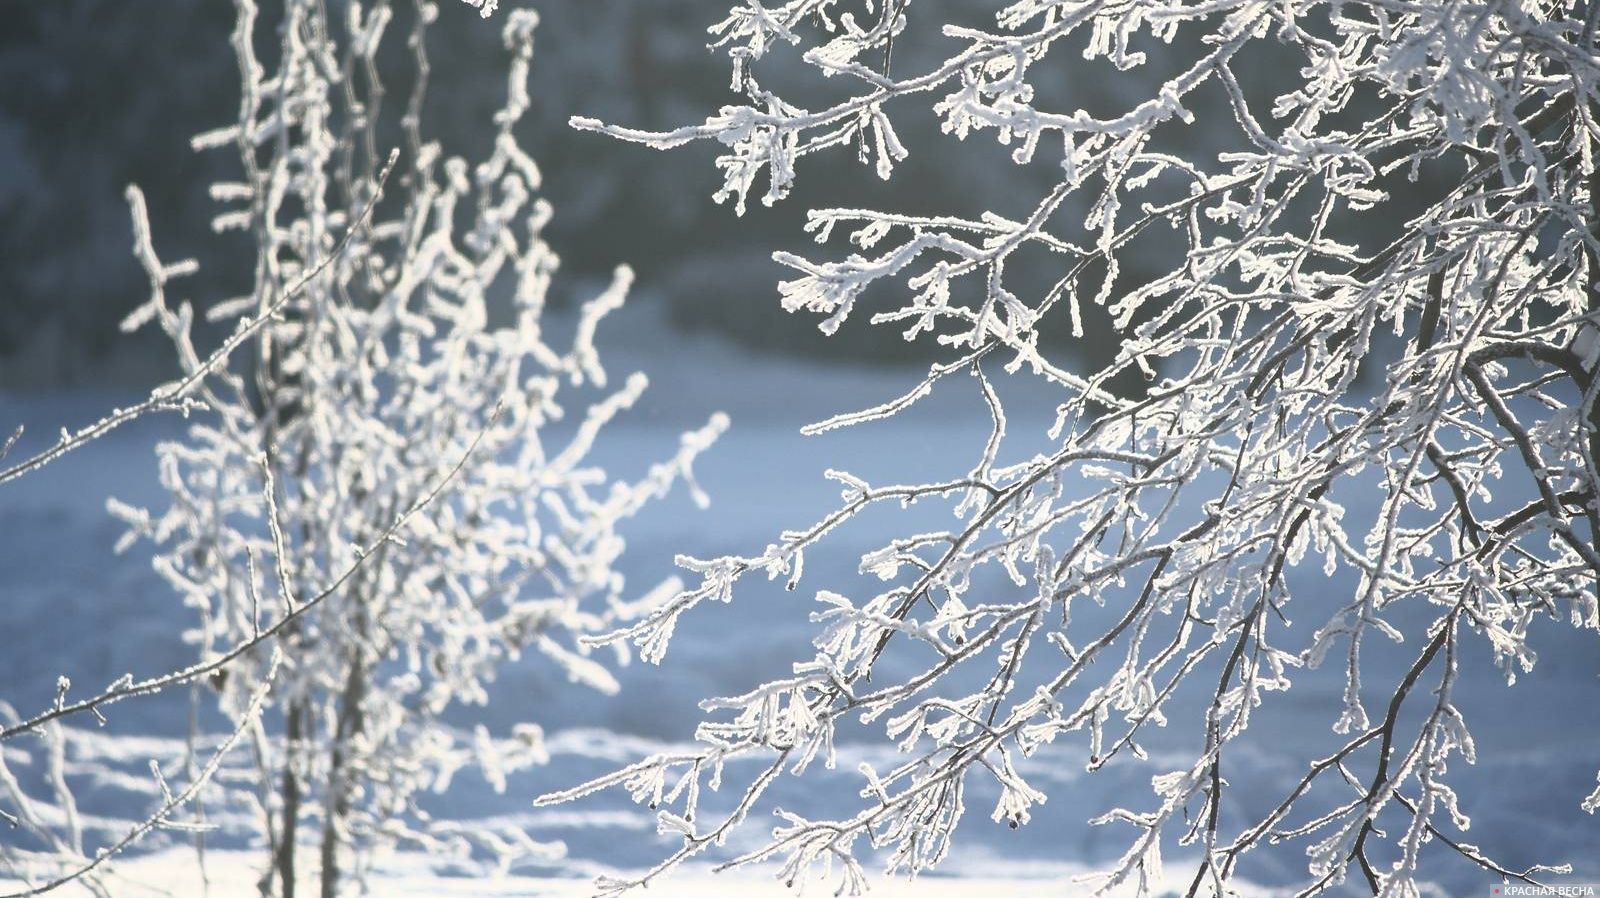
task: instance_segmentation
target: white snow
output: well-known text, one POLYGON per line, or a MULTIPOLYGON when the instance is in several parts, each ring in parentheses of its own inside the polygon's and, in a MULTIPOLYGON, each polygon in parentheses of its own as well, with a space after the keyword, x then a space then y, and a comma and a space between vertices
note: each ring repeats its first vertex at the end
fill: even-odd
MULTIPOLYGON (((137 857, 119 865, 116 883, 119 898, 144 898, 148 896, 205 896, 209 898, 256 898, 259 857, 239 850, 208 852, 203 875, 192 850, 173 849, 137 857)), ((389 898, 493 898, 497 896, 538 896, 542 898, 587 898, 593 891, 588 879, 512 875, 483 877, 438 875, 421 857, 397 856, 369 882, 369 894, 389 898)), ((1058 898, 1065 892, 1062 884, 1085 872, 1079 865, 1045 864, 1025 873, 1002 876, 928 876, 914 881, 876 878, 871 889, 874 898, 971 898, 985 896, 1012 898, 1058 898)), ((775 880, 746 871, 717 874, 702 867, 686 867, 648 891, 659 898, 787 898, 795 893, 775 880)), ((84 898, 88 890, 67 888, 57 893, 64 898, 84 898)), ((314 869, 308 870, 303 889, 309 892, 315 884, 314 869)), ((14 884, 0 878, 0 889, 14 884)))
MULTIPOLYGON (((830 508, 838 490, 821 476, 831 466, 870 476, 892 468, 907 479, 967 465, 986 435, 971 423, 986 413, 974 391, 943 391, 893 421, 804 438, 800 426, 896 394, 919 372, 776 359, 670 330, 646 297, 609 319, 597 341, 612 364, 651 371, 653 384, 636 409, 616 421, 592 456, 614 476, 638 475, 658 448, 713 408, 726 408, 734 424, 701 465, 712 512, 699 514, 681 492, 629 522, 623 568, 632 584, 649 585, 672 573, 672 555, 751 551, 782 529, 804 524, 830 508), (885 445, 918 449, 884 458, 885 445)), ((567 861, 502 879, 464 878, 417 855, 396 854, 376 874, 374 895, 586 895, 594 875, 644 869, 671 850, 672 840, 656 835, 654 815, 613 790, 575 805, 535 810, 534 796, 588 779, 690 739, 700 698, 744 691, 809 655, 811 595, 785 592, 781 581, 746 585, 733 603, 686 616, 661 667, 635 664, 617 672, 622 691, 611 699, 568 688, 548 665, 517 664, 498 681, 482 719, 493 731, 532 716, 549 732, 550 765, 513 774, 503 795, 464 772, 448 795, 427 797, 429 808, 457 820, 516 821, 536 840, 565 842, 567 861)), ((149 570, 147 549, 113 557, 109 550, 122 529, 102 509, 108 492, 134 501, 156 496, 152 444, 181 425, 177 418, 143 420, 0 493, 0 631, 11 635, 0 668, 0 695, 24 712, 47 706, 62 673, 87 690, 127 671, 140 675, 170 668, 188 657, 175 627, 192 623, 170 590, 149 570)), ((1535 672, 1507 689, 1484 656, 1464 659, 1464 690, 1480 744, 1480 766, 1453 771, 1475 838, 1520 863, 1571 858, 1579 874, 1600 872, 1592 823, 1574 799, 1592 789, 1600 723, 1591 715, 1545 713, 1594 693, 1600 658, 1592 645, 1546 650, 1535 672)), ((1149 776, 1182 759, 1183 734, 1171 733, 1172 744, 1149 743, 1152 765, 1118 763, 1088 775, 1069 747, 1043 751, 1022 766, 1026 776, 1052 796, 1019 831, 988 821, 996 791, 976 782, 950 858, 915 886, 916 896, 1017 896, 1078 894, 1068 877, 1115 860, 1125 834, 1082 821, 1120 803, 1149 795, 1149 776)), ((103 837, 153 804, 147 762, 177 763, 188 718, 187 694, 171 694, 114 706, 106 729, 73 762, 86 828, 103 837), (126 773, 122 780, 89 772, 107 767, 126 773)), ((1253 791, 1234 793, 1256 805, 1304 771, 1289 760, 1323 741, 1338 691, 1307 680, 1278 701, 1256 722, 1262 737, 1240 748, 1253 791)), ((841 737, 838 771, 816 770, 774 792, 777 805, 814 813, 843 812, 857 800, 859 762, 884 768, 895 756, 890 749, 841 737)), ((117 864, 120 896, 201 894, 182 835, 161 834, 117 864)), ((78 425, 128 397, 104 394, 0 395, 0 429, 26 422, 31 446, 44 443, 58 425, 78 425)), ((215 898, 250 895, 263 858, 244 844, 242 809, 212 804, 208 868, 215 898)), ((690 866, 649 894, 695 896, 788 894, 763 872, 711 875, 705 866, 690 866)), ((881 537, 869 519, 836 535, 831 551, 808 558, 808 577, 823 582, 854 578, 857 556, 881 537)), ((1043 387, 1018 382, 1006 402, 1014 433, 1051 418, 1054 396, 1043 387)), ((1487 885, 1485 875, 1460 865, 1440 871, 1440 880, 1459 891, 1487 885)), ((726 850, 753 847, 771 823, 754 819, 726 850)), ((1303 859, 1285 854, 1273 860, 1281 877, 1304 874, 1303 859)), ((876 883, 874 895, 912 894, 902 880, 876 883)), ((1184 876, 1183 855, 1168 859, 1169 875, 1184 876)), ((723 807, 731 795, 706 799, 723 807)))

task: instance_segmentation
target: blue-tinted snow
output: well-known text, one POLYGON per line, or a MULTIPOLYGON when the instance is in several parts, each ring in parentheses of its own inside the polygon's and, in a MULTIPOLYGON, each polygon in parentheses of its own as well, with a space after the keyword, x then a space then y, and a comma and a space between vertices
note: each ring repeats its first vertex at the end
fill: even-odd
MULTIPOLYGON (((620 312, 601 329, 600 351, 614 378, 636 367, 648 372, 653 383, 645 401, 607 431, 592 458, 615 476, 637 475, 676 446, 676 435, 721 408, 734 425, 697 467, 714 505, 699 512, 681 490, 629 524, 623 569, 638 594, 673 572, 673 554, 756 553, 782 529, 805 525, 832 508, 839 491, 822 470, 842 467, 873 482, 916 481, 965 473, 987 436, 988 417, 974 386, 955 376, 897 420, 808 437, 798 434, 801 425, 892 397, 915 383, 917 370, 808 363, 762 355, 671 330, 645 304, 620 312)), ((463 818, 514 818, 536 838, 565 841, 572 862, 556 873, 574 876, 645 865, 669 851, 650 814, 612 791, 568 807, 534 809, 533 796, 605 772, 670 743, 690 740, 703 696, 736 694, 810 656, 807 618, 816 588, 858 588, 857 558, 890 534, 910 532, 903 517, 943 513, 931 508, 867 516, 810 551, 800 591, 751 578, 729 605, 704 607, 685 619, 662 666, 632 665, 620 671, 622 694, 610 699, 569 686, 536 662, 512 668, 496 686, 494 702, 477 717, 499 733, 521 720, 535 720, 549 732, 552 764, 513 777, 505 795, 464 774, 434 809, 463 818)), ((146 418, 0 493, 0 696, 25 712, 46 706, 62 673, 72 678, 76 695, 125 673, 151 674, 186 662, 185 612, 149 567, 147 545, 115 557, 110 550, 121 529, 104 511, 105 496, 157 505, 152 444, 182 431, 179 417, 146 418)), ((1600 652, 1594 636, 1545 623, 1535 637, 1539 666, 1508 689, 1480 639, 1468 639, 1457 696, 1478 741, 1479 765, 1450 772, 1474 825, 1464 840, 1490 847, 1512 865, 1566 860, 1600 880, 1600 822, 1577 808, 1600 767, 1600 652)), ((1150 804, 1149 776, 1188 762, 1179 753, 1194 746, 1203 682, 1173 704, 1174 724, 1147 737, 1150 763, 1119 763, 1088 775, 1081 740, 1065 740, 1030 761, 1024 771, 1051 799, 1017 832, 988 820, 994 790, 976 780, 947 873, 960 876, 1028 875, 1114 859, 1125 846, 1126 828, 1085 826, 1084 820, 1118 804, 1136 808, 1150 804)), ((1340 744, 1329 730, 1342 688, 1341 663, 1333 658, 1324 671, 1297 674, 1294 688, 1270 702, 1225 764, 1236 812, 1264 813, 1310 761, 1340 744)), ((79 799, 90 819, 110 829, 149 805, 149 759, 177 765, 190 710, 186 691, 114 707, 110 725, 82 748, 127 774, 81 778, 79 799)), ((31 427, 18 454, 137 396, 102 392, 0 397, 0 428, 31 427)), ((844 812, 857 797, 857 762, 883 758, 886 749, 853 741, 843 745, 839 767, 776 788, 776 803, 804 813, 844 812)), ((1292 574, 1297 597, 1289 612, 1302 640, 1354 586, 1346 573, 1324 579, 1319 558, 1311 557, 1292 574)), ((1014 459, 1053 419, 1055 398, 1044 386, 1025 380, 1005 386, 1014 459)), ((1379 715, 1414 647, 1379 648, 1375 639, 1365 656, 1369 714, 1379 715)), ((1257 854, 1250 875, 1264 884, 1304 876, 1304 861, 1294 850, 1257 854)), ((1454 894, 1478 893, 1488 878, 1462 861, 1444 858, 1432 872, 1454 894)), ((237 809, 214 808, 213 819, 236 831, 244 822, 237 809)), ((1345 494, 1353 518, 1372 498, 1345 494)), ((751 772, 734 766, 730 785, 751 772)))

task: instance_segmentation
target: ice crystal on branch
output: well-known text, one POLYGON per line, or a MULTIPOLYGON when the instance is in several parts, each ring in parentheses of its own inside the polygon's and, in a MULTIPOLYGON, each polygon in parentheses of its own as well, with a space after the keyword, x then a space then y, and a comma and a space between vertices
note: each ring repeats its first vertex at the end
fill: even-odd
POLYGON ((1153 894, 1169 876, 1188 895, 1223 895, 1254 853, 1303 851, 1300 896, 1357 886, 1383 896, 1417 896, 1429 859, 1454 854, 1496 875, 1530 880, 1543 868, 1512 869, 1455 837, 1469 822, 1449 783, 1448 762, 1477 756, 1455 689, 1461 665, 1491 656, 1509 680, 1534 668, 1532 628, 1600 629, 1600 441, 1596 440, 1597 209, 1596 6, 1566 2, 1022 0, 1000 10, 991 29, 944 22, 932 0, 795 0, 739 6, 711 29, 745 98, 697 124, 658 134, 580 118, 573 125, 663 149, 703 140, 721 145, 719 199, 783 201, 804 158, 851 148, 884 179, 915 149, 897 136, 896 121, 930 106, 951 139, 998 139, 1016 167, 1048 168, 1055 182, 1022 217, 917 215, 867 209, 816 209, 809 227, 821 242, 847 235, 854 247, 820 261, 779 253, 795 274, 778 287, 785 309, 819 314, 826 333, 862 316, 910 339, 934 339, 951 354, 902 396, 812 428, 862 425, 901 413, 934 390, 972 384, 990 406, 992 436, 971 468, 927 484, 873 484, 845 474, 838 511, 754 554, 689 563, 702 582, 602 641, 631 640, 658 659, 683 614, 707 599, 728 600, 753 572, 800 581, 803 553, 828 552, 828 533, 873 505, 948 503, 948 529, 898 536, 860 561, 883 585, 875 594, 819 587, 816 652, 787 678, 708 704, 697 753, 656 757, 547 800, 570 799, 612 784, 670 810, 682 847, 642 878, 605 883, 623 891, 718 843, 760 807, 769 785, 829 748, 845 721, 879 727, 908 757, 892 771, 867 770, 857 811, 834 820, 785 815, 765 844, 730 863, 777 860, 787 881, 842 863, 845 892, 860 888, 859 850, 880 848, 892 869, 915 874, 943 858, 975 779, 999 791, 992 818, 1020 827, 1047 794, 1023 775, 1018 755, 1076 751, 1093 771, 1140 748, 1151 725, 1189 725, 1199 748, 1152 777, 1153 795, 1095 820, 1132 832, 1124 855, 1097 882, 1153 894), (1239 749, 1254 718, 1294 682, 1341 678, 1326 719, 1338 746, 1262 809, 1222 811, 1250 770, 1239 749), (1104 311, 1123 338, 1110 364, 1082 372, 1039 340, 1046 322, 1080 335, 1091 305, 1104 311), (991 380, 1003 370, 1054 384, 1060 409, 1053 422, 1007 416, 991 380), (696 815, 700 783, 741 755, 764 760, 726 816, 696 815), (1079 51, 1096 74, 1127 86, 1117 109, 1076 110, 1062 57, 1079 51), (837 92, 803 108, 791 68, 760 78, 765 57, 788 45, 837 92), (1054 285, 1034 290, 1013 275, 1022 257, 1043 250, 1053 259, 1054 285), (1024 429, 1053 449, 1006 464, 1007 435, 1024 429), (917 36, 954 54, 907 71, 905 46, 917 36), (911 643, 925 662, 912 673, 885 673, 880 660, 911 643), (1378 650, 1410 658, 1396 679, 1366 660, 1378 650), (1292 587, 1289 571, 1322 566, 1316 590, 1292 587), (1185 851, 1185 872, 1162 871, 1174 844, 1185 851))

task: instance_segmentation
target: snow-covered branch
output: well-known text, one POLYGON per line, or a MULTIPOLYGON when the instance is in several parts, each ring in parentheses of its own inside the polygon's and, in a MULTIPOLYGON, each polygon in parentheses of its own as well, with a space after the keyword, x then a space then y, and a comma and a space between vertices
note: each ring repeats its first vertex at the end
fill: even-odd
POLYGON ((701 582, 614 635, 659 660, 682 615, 707 599, 730 601, 752 571, 800 585, 802 553, 828 551, 827 534, 885 500, 949 507, 949 527, 899 535, 860 559, 885 585, 876 593, 819 584, 814 657, 796 660, 793 676, 708 704, 697 753, 656 757, 543 801, 567 801, 615 784, 657 807, 682 846, 644 876, 602 883, 605 893, 625 891, 718 844, 759 807, 770 784, 831 753, 841 726, 877 723, 906 759, 891 771, 864 770, 858 811, 826 821, 786 813, 762 846, 729 862, 775 861, 790 882, 831 869, 849 894, 863 887, 862 846, 881 850, 889 869, 915 874, 944 858, 975 778, 999 790, 992 819, 1019 827, 1046 796, 1016 762, 1054 744, 1097 770, 1140 747, 1149 729, 1182 719, 1205 735, 1198 751, 1152 776, 1153 800, 1113 809, 1093 822, 1130 828, 1128 849, 1095 886, 1169 889, 1163 851, 1187 850, 1187 895, 1226 895, 1252 852, 1306 852, 1305 897, 1344 887, 1352 870, 1375 896, 1418 896, 1430 851, 1457 855, 1498 875, 1534 878, 1453 837, 1469 820, 1448 783, 1447 758, 1476 755, 1453 689, 1469 638, 1487 647, 1508 681, 1534 668, 1534 626, 1600 629, 1600 483, 1596 364, 1600 351, 1595 15, 1587 6, 1554 2, 1019 0, 998 12, 994 31, 920 20, 939 5, 797 0, 780 6, 740 5, 714 30, 746 98, 697 124, 657 134, 580 118, 573 125, 663 149, 703 140, 722 145, 720 192, 740 209, 763 176, 767 204, 788 196, 800 158, 850 145, 883 178, 910 152, 893 127, 900 109, 923 96, 955 139, 992 134, 1021 166, 1055 166, 1054 184, 1022 219, 815 209, 809 226, 820 242, 843 230, 854 248, 823 261, 778 254, 797 273, 778 287, 785 309, 819 314, 829 334, 876 301, 870 322, 947 347, 952 356, 901 396, 811 427, 869 426, 967 379, 988 402, 993 435, 972 467, 938 483, 877 486, 845 474, 839 510, 753 555, 683 561, 701 582), (1343 680, 1327 723, 1348 742, 1330 755, 1306 758, 1308 774, 1261 817, 1223 808, 1227 792, 1252 775, 1238 750, 1257 711, 1298 681, 1343 680), (1077 334, 1089 306, 1101 307, 1123 336, 1112 362, 1087 372, 1052 356, 1044 330, 1077 334), (1116 110, 1057 109, 1067 45, 1130 88, 1116 110), (788 43, 835 89, 820 108, 801 108, 757 72, 765 55, 788 43), (1053 422, 1005 412, 991 380, 1043 377, 1060 391, 1053 422), (701 793, 737 755, 766 759, 727 814, 697 816, 701 793), (890 48, 921 25, 958 47, 946 60, 907 75, 889 69, 890 48), (1009 273, 1043 250, 1059 276, 1049 290, 1028 292, 1009 273), (1367 657, 1420 636, 1424 646, 1392 682, 1367 657), (1005 437, 1022 429, 1055 449, 1019 459, 1005 437), (1388 703, 1381 722, 1368 717, 1374 695, 1388 703), (1271 57, 1272 84, 1251 73, 1271 57), (1215 680, 1205 699, 1189 684, 1215 680), (1320 560, 1322 578, 1298 578, 1320 560))
MULTIPOLYGON (((150 281, 150 297, 123 322, 126 330, 155 325, 175 348, 182 378, 0 473, 0 483, 32 472, 131 419, 169 407, 186 414, 186 430, 156 447, 166 505, 151 511, 111 499, 108 509, 127 526, 119 551, 146 539, 156 547, 154 567, 195 616, 195 663, 139 680, 127 675, 93 696, 71 697, 65 681, 52 707, 25 719, 5 708, 0 738, 14 752, 35 734, 58 756, 73 732, 62 723, 133 698, 184 685, 214 700, 232 728, 212 758, 190 758, 188 784, 173 790, 156 768, 162 803, 124 837, 87 854, 65 776, 52 777, 48 812, 0 765, 0 811, 48 850, 0 848, 0 860, 36 894, 73 881, 98 889, 102 864, 153 829, 206 828, 175 817, 203 793, 226 752, 242 741, 253 750, 252 791, 270 861, 262 889, 291 898, 299 873, 316 868, 324 895, 345 894, 361 882, 376 851, 401 841, 505 864, 560 852, 505 824, 469 831, 418 810, 417 792, 444 789, 465 765, 503 789, 507 773, 545 760, 540 727, 521 723, 504 735, 445 724, 458 707, 484 704, 499 669, 529 654, 559 678, 609 693, 617 681, 579 636, 610 629, 647 610, 652 591, 623 582, 621 523, 683 482, 703 506, 692 465, 728 424, 719 413, 633 480, 612 476, 589 460, 607 425, 637 402, 649 383, 641 372, 614 380, 596 348, 605 316, 622 306, 633 275, 626 267, 577 313, 575 335, 563 346, 546 336, 545 302, 559 259, 541 237, 552 211, 536 194, 542 176, 515 136, 531 100, 528 88, 536 15, 516 10, 500 20, 509 62, 496 139, 487 156, 469 165, 422 132, 427 30, 440 11, 431 1, 412 4, 410 38, 420 71, 400 124, 405 151, 381 149, 389 131, 375 57, 399 11, 388 1, 340 6, 336 16, 320 0, 285 0, 274 52, 262 53, 256 0, 237 0, 233 39, 242 84, 238 121, 194 138, 196 150, 230 149, 239 156, 239 179, 212 185, 218 231, 241 230, 253 243, 256 276, 250 293, 209 306, 206 316, 236 325, 220 348, 202 353, 192 338, 193 308, 169 300, 170 284, 197 266, 162 262, 140 191, 129 188, 135 253, 150 281), (308 844, 320 852, 314 865, 296 859, 308 844)), ((488 17, 498 4, 468 1, 488 17)))

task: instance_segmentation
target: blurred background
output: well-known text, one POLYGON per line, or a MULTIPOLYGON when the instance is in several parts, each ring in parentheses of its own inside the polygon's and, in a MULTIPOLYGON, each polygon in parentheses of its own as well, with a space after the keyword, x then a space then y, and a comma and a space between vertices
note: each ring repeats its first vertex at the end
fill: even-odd
MULTIPOLYGON (((769 209, 752 196, 745 216, 709 201, 721 179, 712 162, 721 146, 702 142, 664 153, 569 128, 575 113, 646 130, 697 123, 740 97, 730 90, 727 56, 708 47, 707 28, 727 14, 727 0, 584 0, 530 5, 540 13, 532 80, 533 105, 518 135, 546 172, 543 194, 556 207, 550 240, 565 262, 555 302, 572 301, 571 285, 602 279, 621 261, 639 270, 638 300, 662 305, 663 319, 678 331, 702 331, 744 346, 812 357, 890 364, 928 360, 928 341, 910 343, 860 320, 825 339, 810 315, 789 316, 779 308, 775 286, 786 270, 769 260, 776 249, 825 257, 839 247, 817 248, 803 231, 806 209, 832 206, 890 208, 911 213, 1025 216, 1058 179, 1046 149, 1032 165, 1018 166, 988 132, 962 143, 940 133, 929 95, 901 103, 896 124, 911 155, 885 183, 843 147, 802 160, 794 195, 769 209)), ((189 137, 236 119, 237 77, 229 45, 234 5, 218 0, 61 0, 49 3, 7 3, 0 42, 0 390, 152 379, 172 363, 154 330, 127 338, 115 325, 145 294, 145 280, 132 259, 124 187, 137 182, 148 196, 157 247, 164 258, 195 257, 202 271, 180 287, 200 308, 245 290, 253 257, 242 235, 212 235, 207 185, 237 166, 229 151, 192 152, 189 137)), ((447 1, 428 38, 432 70, 424 127, 453 153, 476 159, 492 139, 492 114, 504 102, 506 57, 497 20, 482 20, 466 5, 447 1)), ((1035 68, 1041 105, 1105 114, 1120 112, 1193 57, 1194 36, 1183 34, 1172 45, 1151 41, 1149 63, 1129 73, 1082 60, 1070 42, 1035 68)), ((991 26, 994 8, 961 0, 921 0, 894 52, 895 72, 925 71, 957 47, 939 32, 942 23, 991 26)), ((1189 157, 1245 148, 1220 90, 1207 86, 1189 100, 1199 125, 1176 125, 1156 140, 1189 157)), ((820 103, 849 85, 818 78, 791 47, 779 46, 761 64, 762 77, 795 103, 820 103)), ((1395 213, 1339 236, 1359 246, 1379 245, 1451 171, 1444 162, 1413 184, 1402 171, 1388 179, 1395 213)), ((1118 344, 1100 308, 1087 304, 1085 341, 1072 340, 1063 319, 1041 323, 1044 343, 1089 365, 1108 360, 1118 344)), ((1238 67, 1247 94, 1265 109, 1296 60, 1264 41, 1238 67)), ((379 62, 398 105, 412 82, 412 61, 403 41, 411 4, 402 3, 379 62)), ((1022 252, 1007 270, 1014 291, 1023 296, 1046 289, 1060 274, 1059 258, 1022 252)), ((1169 262, 1170 244, 1153 232, 1123 263, 1122 283, 1135 283, 1148 272, 1142 262, 1169 262)), ((267 3, 257 29, 260 51, 270 54, 274 4, 267 3)), ((1057 233, 1077 239, 1081 204, 1064 211, 1057 233)))
MULTIPOLYGON (((213 0, 72 0, 60 3, 8 3, 0 34, 0 253, 0 388, 90 383, 158 372, 171 356, 150 334, 122 337, 115 325, 145 294, 144 281, 131 255, 124 185, 137 182, 148 197, 157 244, 166 258, 198 257, 203 271, 183 287, 199 306, 240 291, 248 281, 252 256, 237 235, 213 236, 206 187, 237 164, 226 151, 196 154, 187 145, 191 135, 233 120, 239 95, 227 36, 233 24, 233 4, 213 0)), ((627 261, 639 271, 640 294, 663 304, 674 327, 709 330, 748 345, 866 357, 868 341, 852 336, 825 342, 810 321, 785 316, 776 304, 774 250, 809 244, 801 229, 808 204, 887 198, 891 190, 862 167, 843 164, 847 179, 802 178, 804 194, 772 210, 755 203, 743 219, 707 199, 718 185, 711 146, 660 153, 567 128, 568 117, 579 113, 647 129, 697 122, 731 99, 725 56, 707 51, 705 27, 718 16, 720 0, 586 0, 541 5, 533 81, 533 105, 520 136, 546 172, 545 195, 557 209, 550 240, 564 260, 565 284, 605 277, 612 265, 627 261)), ((448 2, 430 36, 432 86, 425 112, 430 133, 444 136, 447 151, 472 155, 493 137, 492 113, 503 103, 505 59, 498 20, 484 21, 466 6, 448 2)), ((966 171, 959 178, 918 154, 891 191, 931 207, 986 187, 966 171)), ((411 62, 399 33, 389 38, 385 81, 403 92, 411 79, 411 62)), ((1022 203, 1037 194, 1000 171, 1022 203)), ((891 342, 890 357, 907 353, 891 342)))
MULTIPOLYGON (((727 57, 707 48, 707 27, 727 12, 724 0, 587 0, 540 5, 530 111, 519 134, 547 175, 543 194, 556 206, 550 241, 563 258, 566 285, 604 277, 620 261, 636 266, 640 298, 664 306, 664 319, 677 329, 705 331, 749 347, 883 364, 925 359, 926 348, 877 329, 854 325, 825 340, 810 317, 782 313, 774 286, 784 271, 769 259, 775 249, 821 254, 802 230, 806 208, 822 206, 877 206, 915 212, 1023 216, 1056 181, 1054 165, 1015 166, 1006 149, 984 135, 962 144, 942 136, 928 102, 907 102, 899 128, 913 155, 884 183, 847 148, 803 161, 795 195, 771 209, 755 200, 742 218, 708 199, 720 184, 713 144, 659 152, 567 127, 574 113, 650 130, 696 123, 738 97, 730 90, 727 57)), ((189 137, 235 119, 238 94, 231 48, 232 4, 215 0, 64 0, 50 3, 8 3, 0 41, 0 385, 11 390, 155 378, 171 360, 155 333, 119 335, 116 322, 145 296, 144 279, 132 257, 123 187, 137 182, 148 196, 157 247, 165 258, 197 257, 202 271, 180 287, 200 308, 245 289, 253 257, 240 235, 213 236, 206 187, 238 164, 227 151, 192 152, 189 137)), ((484 21, 466 6, 447 2, 430 36, 432 78, 425 124, 452 152, 474 157, 492 138, 491 115, 503 102, 505 58, 497 20, 484 21)), ((1062 74, 1075 102, 1092 109, 1142 88, 1150 74, 1103 78, 1084 65, 1062 74)), ((905 72, 941 58, 952 43, 932 29, 899 41, 896 68, 905 72)), ((802 103, 816 78, 799 72, 795 53, 779 47, 762 66, 802 103)), ((390 34, 382 76, 401 102, 413 72, 402 34, 390 34)), ((1069 345, 1062 323, 1047 323, 1045 336, 1071 352, 1103 357, 1115 343, 1101 338, 1069 345)), ((985 18, 993 12, 942 0, 919 23, 985 18)), ((1060 271, 1045 262, 1011 271, 1018 288, 1051 283, 1060 271)), ((259 33, 271 34, 272 4, 265 4, 259 33)), ((1104 325, 1090 308, 1090 329, 1104 325)))

